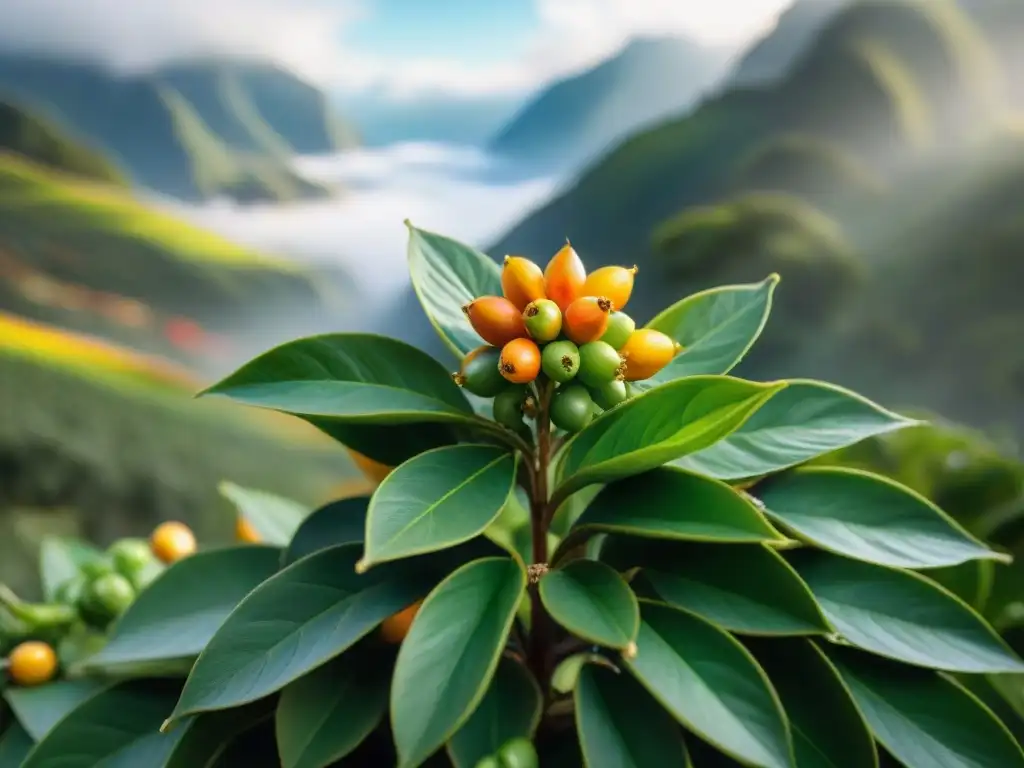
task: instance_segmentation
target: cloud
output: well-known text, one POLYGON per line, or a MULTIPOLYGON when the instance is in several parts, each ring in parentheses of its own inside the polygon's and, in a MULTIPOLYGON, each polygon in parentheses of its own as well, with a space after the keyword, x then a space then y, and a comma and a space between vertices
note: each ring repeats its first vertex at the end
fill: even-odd
POLYGON ((344 44, 346 28, 356 19, 373 12, 373 0, 0 0, 0 49, 57 52, 64 56, 100 61, 121 70, 139 71, 176 58, 213 54, 256 55, 271 58, 316 81, 339 89, 383 91, 395 97, 421 96, 432 91, 465 96, 526 92, 548 81, 582 69, 609 55, 635 35, 685 33, 713 44, 736 46, 766 27, 790 0, 535 0, 540 23, 522 56, 487 66, 474 66, 451 60, 417 57, 397 59, 356 52, 344 44))

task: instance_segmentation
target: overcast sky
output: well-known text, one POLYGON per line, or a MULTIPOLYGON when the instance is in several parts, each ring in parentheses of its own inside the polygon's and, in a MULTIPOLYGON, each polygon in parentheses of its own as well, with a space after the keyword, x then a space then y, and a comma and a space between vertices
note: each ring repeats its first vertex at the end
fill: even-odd
POLYGON ((384 87, 397 94, 414 94, 434 90, 463 95, 523 91, 602 59, 636 34, 687 33, 711 45, 737 46, 770 27, 777 15, 792 0, 0 0, 0 48, 37 51, 100 60, 123 69, 141 69, 172 58, 212 53, 255 54, 270 57, 327 86, 345 90, 384 87))

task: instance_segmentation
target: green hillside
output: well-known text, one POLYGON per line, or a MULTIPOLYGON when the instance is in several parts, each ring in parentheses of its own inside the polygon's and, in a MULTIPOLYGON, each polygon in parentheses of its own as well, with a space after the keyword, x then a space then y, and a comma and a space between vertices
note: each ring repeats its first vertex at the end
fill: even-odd
POLYGON ((568 234, 586 263, 637 263, 643 275, 630 307, 641 320, 680 295, 725 281, 754 281, 775 270, 783 275, 771 324, 744 373, 758 377, 816 376, 842 382, 894 406, 918 405, 979 426, 1024 430, 1024 356, 1017 351, 1024 315, 1019 298, 1024 231, 1019 202, 1024 194, 1024 143, 1021 117, 1007 119, 1018 72, 1005 67, 1006 35, 997 46, 986 27, 976 22, 980 0, 965 8, 943 0, 863 0, 837 13, 779 81, 719 93, 688 115, 632 137, 587 171, 570 189, 526 218, 488 251, 495 254, 515 252, 546 258, 568 234))
POLYGON ((0 92, 103 151, 123 169, 133 184, 191 201, 225 195, 244 202, 319 197, 331 194, 331 190, 298 176, 287 161, 294 152, 330 152, 353 144, 354 138, 330 112, 323 94, 289 73, 261 63, 207 61, 188 63, 140 76, 120 76, 96 66, 8 54, 0 56, 0 92))
POLYGON ((190 357, 189 347, 168 338, 168 329, 185 320, 199 324, 204 332, 190 354, 218 360, 244 355, 244 349, 236 348, 254 328, 253 319, 259 316, 280 324, 279 335, 291 330, 281 316, 297 324, 334 316, 347 289, 341 277, 332 283, 315 279, 294 265, 259 254, 144 206, 122 190, 48 171, 13 155, 0 155, 0 310, 106 336, 145 350, 190 357))

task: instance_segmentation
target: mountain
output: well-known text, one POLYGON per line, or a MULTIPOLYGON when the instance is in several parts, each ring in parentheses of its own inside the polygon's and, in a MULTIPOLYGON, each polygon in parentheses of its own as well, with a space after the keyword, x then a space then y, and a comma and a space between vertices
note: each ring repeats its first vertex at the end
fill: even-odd
POLYGON ((406 98, 372 92, 340 95, 335 99, 339 109, 357 125, 362 142, 369 146, 383 146, 399 142, 432 142, 463 145, 482 146, 510 119, 520 105, 520 97, 507 95, 489 96, 466 96, 434 94, 406 98))
POLYGON ((685 110, 703 93, 710 89, 725 70, 728 58, 724 52, 707 48, 687 39, 667 37, 635 39, 615 56, 580 74, 560 81, 542 91, 524 106, 489 144, 492 151, 533 164, 573 166, 596 156, 610 145, 644 126, 685 110))
POLYGON ((1017 290, 1024 239, 1018 202, 1024 191, 1024 119, 1002 87, 1010 73, 1003 57, 1014 38, 1003 29, 1001 43, 965 9, 946 1, 867 0, 849 5, 826 23, 780 81, 731 87, 707 99, 687 115, 631 136, 486 250, 492 254, 521 253, 543 262, 569 236, 587 265, 637 263, 641 269, 629 310, 640 322, 679 297, 720 283, 757 281, 776 270, 782 277, 769 327, 739 374, 760 378, 814 376, 846 384, 893 407, 923 407, 984 428, 998 425, 1024 435, 1024 361, 1012 336, 1024 323, 1017 290))
POLYGON ((191 201, 226 195, 243 202, 325 196, 331 191, 296 174, 287 160, 292 153, 330 152, 353 144, 354 137, 330 112, 323 94, 289 73, 264 63, 214 60, 185 63, 142 75, 119 75, 96 65, 30 56, 0 55, 0 95, 24 105, 107 155, 135 185, 191 201))

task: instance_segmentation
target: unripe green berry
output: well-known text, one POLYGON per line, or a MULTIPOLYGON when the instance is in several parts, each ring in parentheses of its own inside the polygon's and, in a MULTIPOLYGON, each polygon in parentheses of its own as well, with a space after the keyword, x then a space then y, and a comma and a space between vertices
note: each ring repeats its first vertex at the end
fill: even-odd
POLYGON ((584 345, 579 349, 580 363, 578 377, 585 384, 591 387, 597 387, 622 375, 623 361, 618 352, 608 343, 601 341, 595 341, 584 345))
POLYGON ((550 406, 550 419, 555 426, 571 433, 577 432, 587 426, 593 417, 594 402, 584 386, 574 383, 559 388, 555 393, 550 406))
POLYGON ((495 421, 511 429, 516 430, 523 426, 523 406, 527 393, 527 387, 516 385, 511 386, 507 386, 493 398, 493 416, 495 421))
POLYGON ((538 299, 527 305, 523 313, 524 324, 531 338, 540 343, 551 342, 559 336, 562 326, 562 314, 557 304, 549 299, 538 299))
POLYGON ((602 409, 607 410, 623 402, 628 398, 627 384, 624 380, 613 379, 599 386, 590 388, 590 393, 595 403, 602 409))
POLYGON ((567 340, 553 342, 545 346, 542 352, 542 371, 552 380, 559 383, 568 382, 576 376, 580 366, 580 351, 574 343, 567 340))
POLYGON ((457 384, 472 393, 481 397, 494 397, 506 387, 508 383, 499 370, 499 364, 501 349, 497 347, 487 346, 482 346, 470 352, 464 359, 460 371, 451 377, 457 384))
POLYGON ((500 747, 497 755, 501 768, 538 768, 538 755, 532 742, 524 737, 518 737, 508 741, 500 747))
POLYGON ((599 340, 608 344, 616 350, 621 349, 626 343, 635 329, 635 323, 632 318, 622 312, 615 311, 610 314, 607 329, 599 340))

